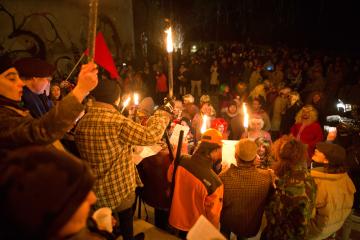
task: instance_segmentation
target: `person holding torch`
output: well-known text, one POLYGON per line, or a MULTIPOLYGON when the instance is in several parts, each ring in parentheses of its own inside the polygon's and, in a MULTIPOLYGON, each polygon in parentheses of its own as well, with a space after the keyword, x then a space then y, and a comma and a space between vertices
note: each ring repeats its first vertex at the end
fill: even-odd
MULTIPOLYGON (((115 229, 115 233, 121 233, 124 240, 133 240, 133 213, 132 206, 135 200, 135 188, 142 185, 136 167, 132 160, 132 156, 135 145, 142 146, 153 145, 161 139, 172 115, 173 107, 173 101, 168 101, 162 106, 158 108, 148 120, 146 126, 141 125, 124 116, 119 112, 117 107, 120 101, 120 87, 115 81, 107 79, 103 79, 91 93, 95 101, 83 118, 79 122, 75 130, 75 138, 76 144, 82 158, 89 163, 96 178, 96 181, 93 189, 98 197, 98 201, 95 205, 96 208, 109 207, 118 214, 119 222, 119 229, 115 229)), ((134 239, 142 239, 143 235, 139 235, 134 239)))

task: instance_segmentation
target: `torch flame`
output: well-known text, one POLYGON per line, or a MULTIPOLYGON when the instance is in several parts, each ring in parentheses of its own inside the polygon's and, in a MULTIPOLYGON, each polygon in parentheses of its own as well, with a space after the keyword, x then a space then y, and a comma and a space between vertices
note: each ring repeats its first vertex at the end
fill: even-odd
POLYGON ((139 104, 139 95, 136 93, 134 93, 134 104, 137 105, 139 104))
POLYGON ((247 129, 249 124, 249 116, 247 110, 246 103, 243 103, 243 113, 244 117, 243 124, 245 129, 247 129))
POLYGON ((200 131, 202 135, 207 129, 207 124, 208 116, 206 115, 204 115, 202 121, 202 125, 200 131))
POLYGON ((168 53, 173 52, 173 48, 172 33, 171 27, 168 27, 170 28, 166 30, 165 33, 167 34, 166 41, 167 47, 166 45, 167 51, 168 53))

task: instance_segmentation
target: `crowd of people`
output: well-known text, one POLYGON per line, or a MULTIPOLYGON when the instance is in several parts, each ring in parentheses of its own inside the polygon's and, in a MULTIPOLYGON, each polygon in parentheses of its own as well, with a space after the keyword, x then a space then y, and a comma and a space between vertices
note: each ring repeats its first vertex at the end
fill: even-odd
MULTIPOLYGON (((152 65, 145 60, 143 67, 134 70, 130 63, 120 69, 120 79, 113 80, 104 72, 99 73, 95 63, 83 64, 75 82, 52 80, 55 68, 44 60, 33 58, 15 60, 6 55, 0 57, 0 148, 3 161, 0 165, 0 239, 115 239, 120 235, 126 240, 145 238, 143 233, 134 236, 133 223, 134 203, 142 187, 149 183, 143 182, 133 158, 140 147, 158 144, 173 158, 177 145, 164 140, 179 124, 188 129, 181 146, 181 155, 171 161, 161 182, 166 182, 162 195, 168 199, 169 206, 160 210, 167 230, 183 239, 202 214, 229 239, 232 232, 239 240, 255 236, 262 230, 261 239, 333 239, 352 213, 359 210, 357 168, 348 164, 347 151, 341 144, 336 129, 325 133, 326 116, 333 113, 337 98, 354 105, 360 105, 357 95, 360 89, 360 60, 312 54, 307 50, 296 50, 285 48, 267 49, 234 44, 211 51, 206 49, 190 55, 176 57, 174 78, 176 99, 168 97, 168 86, 165 61, 160 60, 152 65), (93 211, 104 207, 112 209, 114 231, 108 232, 91 216, 93 211), (223 140, 237 141, 234 149, 236 164, 227 165, 222 157, 223 140), (143 97, 139 103, 126 102, 136 91, 143 97)), ((353 145, 358 144, 359 134, 354 132, 351 139, 353 145)), ((342 239, 348 239, 348 231, 342 230, 342 239)))

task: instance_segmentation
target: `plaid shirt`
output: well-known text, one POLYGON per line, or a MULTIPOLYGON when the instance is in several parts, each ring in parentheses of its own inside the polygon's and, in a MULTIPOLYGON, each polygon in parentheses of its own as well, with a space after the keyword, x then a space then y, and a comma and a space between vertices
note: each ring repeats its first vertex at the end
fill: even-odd
POLYGON ((134 145, 151 145, 160 140, 170 119, 164 111, 156 111, 153 116, 149 118, 146 127, 138 124, 120 114, 112 105, 99 102, 95 102, 86 115, 81 120, 76 128, 75 139, 77 146, 82 158, 90 165, 96 178, 94 190, 98 198, 97 207, 109 207, 113 209, 119 206, 121 202, 134 192, 136 187, 142 185, 141 181, 137 172, 136 167, 132 160, 132 154, 134 145))
POLYGON ((267 200, 273 189, 272 185, 273 181, 273 174, 268 170, 257 169, 254 165, 245 165, 241 164, 238 166, 231 165, 230 169, 224 173, 220 175, 220 177, 224 185, 224 202, 221 217, 221 226, 243 237, 251 237, 256 235, 260 229, 262 218, 267 200))

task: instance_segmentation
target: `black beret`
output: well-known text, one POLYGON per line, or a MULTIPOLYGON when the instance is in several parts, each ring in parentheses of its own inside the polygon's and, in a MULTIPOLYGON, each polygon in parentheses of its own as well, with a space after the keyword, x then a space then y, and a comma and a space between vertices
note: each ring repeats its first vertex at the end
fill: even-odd
POLYGON ((41 77, 47 77, 52 76, 56 68, 52 65, 43 60, 38 58, 29 57, 27 58, 23 58, 15 62, 15 67, 19 73, 20 77, 24 78, 41 77))
POLYGON ((97 101, 112 104, 118 99, 121 93, 121 90, 119 85, 116 81, 105 78, 104 78, 100 80, 99 80, 98 84, 95 89, 91 92, 91 94, 95 99, 97 101))
POLYGON ((7 54, 5 55, 0 56, 0 74, 13 67, 14 67, 14 64, 13 64, 11 59, 7 54))

